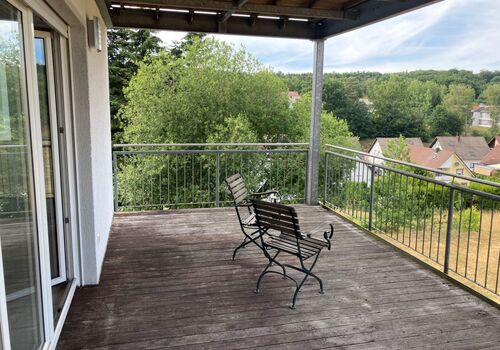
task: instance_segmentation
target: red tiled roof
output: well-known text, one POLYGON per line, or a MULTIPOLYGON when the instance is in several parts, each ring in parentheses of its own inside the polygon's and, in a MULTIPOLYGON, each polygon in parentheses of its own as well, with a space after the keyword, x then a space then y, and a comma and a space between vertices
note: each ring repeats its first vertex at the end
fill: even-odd
POLYGON ((500 164, 500 147, 496 147, 492 149, 481 159, 481 164, 484 165, 489 165, 500 164))
POLYGON ((437 169, 442 168, 442 165, 452 156, 454 152, 449 150, 444 150, 436 152, 431 148, 420 146, 409 145, 410 157, 411 161, 416 164, 422 166, 430 168, 437 169))

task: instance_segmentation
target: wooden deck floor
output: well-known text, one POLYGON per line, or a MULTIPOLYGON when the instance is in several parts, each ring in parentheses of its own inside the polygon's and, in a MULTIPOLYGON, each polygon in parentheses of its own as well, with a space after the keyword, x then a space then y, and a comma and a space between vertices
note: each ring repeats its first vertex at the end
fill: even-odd
POLYGON ((59 349, 97 348, 102 349, 238 349, 246 348, 273 349, 400 349, 421 348, 452 349, 500 349, 500 311, 431 272, 388 245, 359 230, 323 208, 299 206, 298 210, 305 228, 332 221, 335 229, 333 250, 324 252, 315 270, 325 283, 325 295, 319 294, 317 285, 312 280, 307 283, 299 297, 296 310, 289 309, 293 288, 291 282, 273 274, 265 278, 259 296, 253 293, 257 277, 267 262, 255 246, 241 250, 235 262, 229 261, 232 251, 242 238, 232 209, 205 209, 130 216, 119 216, 115 218, 99 287, 84 287, 77 291, 59 342, 59 349))

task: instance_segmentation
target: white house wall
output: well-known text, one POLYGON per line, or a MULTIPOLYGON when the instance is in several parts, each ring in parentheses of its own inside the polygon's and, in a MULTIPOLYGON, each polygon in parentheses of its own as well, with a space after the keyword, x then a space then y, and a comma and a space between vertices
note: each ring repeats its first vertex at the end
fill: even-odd
POLYGON ((73 88, 73 112, 75 139, 75 165, 77 177, 79 225, 82 284, 94 284, 98 283, 113 215, 111 137, 108 72, 106 42, 106 28, 94 0, 46 0, 70 27, 70 47, 71 73, 73 88), (102 52, 88 46, 86 27, 87 20, 96 16, 100 20, 102 43, 102 52))

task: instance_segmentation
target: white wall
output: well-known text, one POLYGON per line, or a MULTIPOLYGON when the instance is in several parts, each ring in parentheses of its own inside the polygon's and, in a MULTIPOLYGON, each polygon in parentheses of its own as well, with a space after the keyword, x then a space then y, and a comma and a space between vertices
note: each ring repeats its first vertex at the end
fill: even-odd
POLYGON ((77 176, 79 224, 82 284, 94 284, 98 283, 113 215, 111 144, 111 134, 109 104, 109 91, 106 40, 106 28, 94 0, 46 0, 59 14, 70 27, 70 52, 73 93, 76 172, 77 176), (98 17, 100 21, 103 49, 100 53, 87 45, 87 19, 98 17))

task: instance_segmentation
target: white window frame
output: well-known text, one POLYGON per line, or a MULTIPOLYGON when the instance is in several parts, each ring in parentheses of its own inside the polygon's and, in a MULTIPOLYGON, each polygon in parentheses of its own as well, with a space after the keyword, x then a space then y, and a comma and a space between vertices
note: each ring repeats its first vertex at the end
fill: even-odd
MULTIPOLYGON (((66 253, 71 251, 70 277, 74 277, 69 289, 58 323, 54 326, 52 295, 52 283, 51 278, 45 195, 45 180, 43 162, 42 137, 39 110, 38 89, 34 43, 35 37, 33 22, 33 12, 44 19, 61 37, 69 40, 69 28, 42 0, 5 0, 21 12, 22 18, 22 32, 23 50, 26 79, 22 83, 26 85, 30 138, 30 146, 32 162, 33 181, 37 236, 38 240, 38 250, 35 255, 39 260, 41 292, 43 338, 42 349, 55 349, 56 343, 63 326, 73 296, 79 281, 79 271, 76 267, 81 265, 80 254, 76 254, 80 249, 78 235, 77 195, 71 190, 76 188, 73 177, 62 180, 67 184, 69 209, 71 238, 68 242, 66 253)), ((73 111, 72 88, 70 80, 70 61, 68 49, 69 45, 65 43, 59 47, 62 61, 62 80, 57 82, 63 84, 61 100, 64 107, 64 123, 72 126, 73 111)), ((10 350, 10 343, 3 268, 0 250, 0 345, 6 350, 10 350)), ((64 162, 69 170, 66 176, 74 175, 74 164, 75 158, 73 133, 68 129, 64 141, 68 142, 64 162)), ((57 139, 59 140, 58 130, 55 129, 57 139)))

